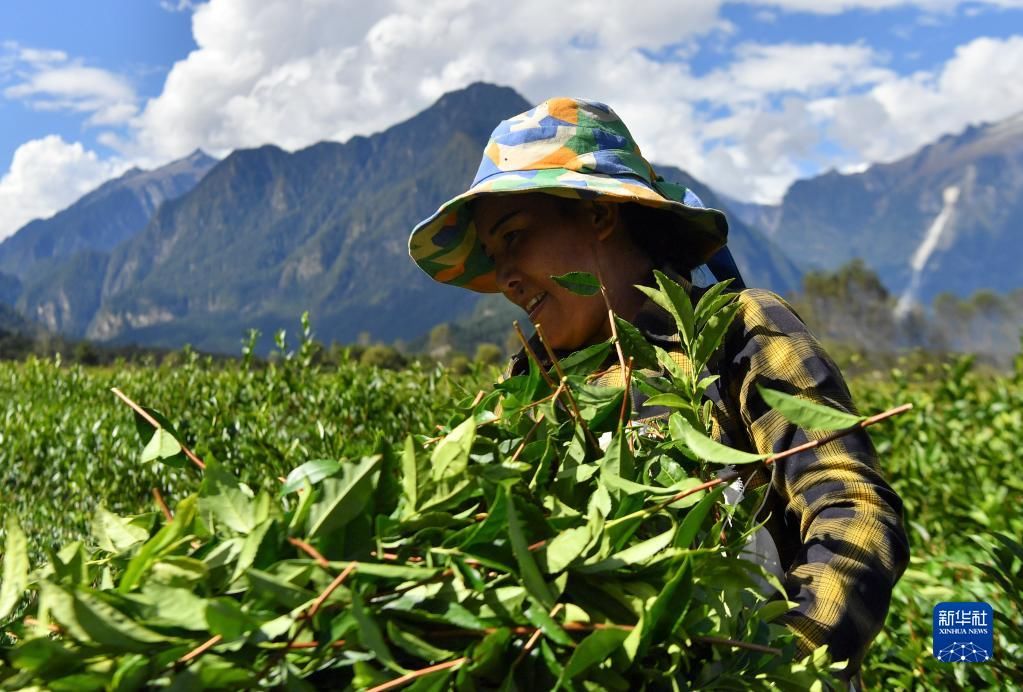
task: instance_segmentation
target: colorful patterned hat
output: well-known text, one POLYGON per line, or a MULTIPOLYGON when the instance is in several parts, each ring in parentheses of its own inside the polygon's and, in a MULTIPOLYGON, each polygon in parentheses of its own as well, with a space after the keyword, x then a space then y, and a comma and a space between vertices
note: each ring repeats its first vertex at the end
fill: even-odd
POLYGON ((469 190, 442 205, 437 212, 417 225, 409 238, 409 254, 432 279, 480 292, 498 292, 493 262, 486 257, 478 240, 474 222, 466 203, 483 195, 540 192, 576 199, 637 203, 670 212, 664 216, 695 266, 704 262, 727 242, 727 221, 720 211, 704 208, 698 197, 686 188, 668 183, 655 174, 621 119, 605 104, 570 98, 556 98, 500 123, 488 141, 478 172, 469 190))

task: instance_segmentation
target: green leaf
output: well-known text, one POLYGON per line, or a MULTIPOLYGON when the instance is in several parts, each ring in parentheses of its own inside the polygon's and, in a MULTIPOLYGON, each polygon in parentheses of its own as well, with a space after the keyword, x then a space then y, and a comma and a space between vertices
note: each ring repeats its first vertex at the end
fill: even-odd
POLYGON ((423 639, 399 628, 392 620, 387 620, 386 627, 388 637, 395 645, 414 656, 431 663, 447 660, 454 657, 455 653, 432 645, 423 639))
POLYGON ((431 457, 431 475, 436 480, 461 476, 465 471, 472 446, 475 439, 476 425, 473 418, 468 418, 453 430, 438 443, 431 457))
POLYGON ((670 529, 649 539, 640 542, 614 554, 609 557, 591 564, 585 564, 577 568, 578 572, 590 574, 610 571, 624 567, 644 563, 671 546, 676 533, 677 526, 673 523, 670 529))
POLYGON ((20 601, 28 583, 29 564, 27 539, 15 514, 11 511, 6 518, 6 534, 3 561, 3 578, 0 584, 0 622, 4 621, 12 612, 20 601))
POLYGON ((53 617, 76 640, 87 643, 93 643, 116 651, 139 652, 151 651, 154 645, 174 640, 159 634, 136 623, 123 613, 90 593, 87 589, 68 590, 49 581, 40 582, 41 596, 53 617))
POLYGON ((580 642, 565 666, 558 684, 562 685, 566 681, 575 679, 586 673, 591 669, 607 660, 622 644, 629 635, 629 631, 621 628, 596 629, 580 642))
POLYGON ((503 488, 506 495, 508 519, 508 530, 513 552, 519 566, 520 576, 525 587, 529 594, 548 610, 552 609, 555 599, 541 573, 532 554, 529 550, 516 507, 510 484, 505 484, 503 488))
POLYGON ((588 524, 583 526, 564 530, 548 542, 545 547, 548 573, 555 574, 562 571, 580 556, 593 539, 592 526, 588 524))
POLYGON ((763 604, 757 611, 757 615, 763 622, 771 622, 784 614, 797 607, 798 603, 785 600, 776 600, 763 604))
POLYGON ((322 497, 313 506, 310 511, 308 538, 339 529, 359 515, 370 499, 371 489, 375 486, 376 478, 382 459, 380 455, 364 457, 358 462, 344 464, 339 478, 327 478, 321 484, 322 497))
POLYGON ((592 431, 596 430, 606 421, 612 418, 616 421, 620 411, 624 392, 624 387, 605 387, 576 382, 571 385, 572 392, 578 404, 582 418, 587 421, 592 431))
POLYGON ((610 340, 606 340, 574 352, 559 361, 560 366, 565 375, 579 375, 584 376, 592 373, 605 362, 611 350, 612 344, 610 340))
MULTIPOLYGON (((144 586, 139 600, 142 612, 142 619, 147 624, 158 627, 176 627, 196 631, 207 631, 205 612, 207 601, 194 593, 191 589, 172 586, 151 581, 144 586)), ((134 600, 139 596, 133 595, 128 597, 134 600)))
POLYGON ((294 469, 289 473, 279 492, 280 498, 303 487, 304 482, 314 485, 340 471, 341 465, 338 461, 329 459, 319 459, 309 461, 294 469))
POLYGON ((179 468, 184 466, 186 462, 183 457, 182 447, 172 433, 163 428, 157 428, 142 453, 141 460, 144 463, 156 460, 163 462, 170 466, 179 468))
POLYGON ((623 354, 627 359, 632 356, 634 368, 657 369, 658 365, 656 354, 652 346, 637 328, 627 321, 615 315, 616 327, 623 354))
POLYGON ((528 606, 526 613, 527 617, 533 625, 540 629, 548 639, 563 646, 573 646, 574 642, 564 630, 551 616, 544 608, 538 607, 535 603, 528 606))
POLYGON ((412 435, 407 435, 405 441, 401 462, 402 476, 402 491, 407 501, 409 513, 414 512, 418 504, 418 473, 414 441, 412 435))
POLYGON ((246 572, 246 578, 250 587, 250 594, 267 596, 271 600, 281 604, 290 609, 296 608, 314 598, 315 594, 292 583, 279 578, 275 575, 250 567, 246 572))
POLYGON ((684 288, 656 269, 654 275, 661 292, 667 299, 671 306, 671 312, 675 318, 684 344, 688 345, 692 343, 694 335, 694 326, 695 318, 690 297, 684 288))
POLYGON ((675 547, 688 549, 698 533, 700 528, 713 506, 718 502, 726 487, 723 483, 715 488, 701 499, 685 516, 673 541, 675 547))
POLYGON ((703 294, 694 309, 696 329, 700 330, 710 317, 718 312, 722 307, 735 299, 738 294, 732 293, 724 293, 733 280, 729 279, 719 282, 708 288, 703 294))
POLYGON ((591 296, 597 294, 600 290, 600 284, 598 280, 594 275, 587 272, 570 272, 559 276, 551 276, 551 278, 564 288, 575 294, 586 296, 591 296))
POLYGON ((693 362, 695 371, 702 371, 704 367, 709 361, 714 351, 718 349, 729 327, 737 314, 739 307, 735 302, 724 307, 713 315, 709 317, 706 324, 700 332, 693 347, 693 362))
POLYGON ((811 430, 839 430, 852 427, 866 419, 835 408, 828 407, 821 404, 773 390, 767 389, 758 385, 757 389, 766 403, 781 414, 784 418, 798 426, 811 430))
POLYGON ((352 613, 359 626, 359 639, 362 644, 373 652, 382 664, 399 673, 408 672, 396 662, 376 621, 367 610, 357 591, 352 591, 352 613))
POLYGON ((232 582, 242 576, 247 569, 252 566, 254 562, 260 547, 269 529, 275 521, 272 519, 266 519, 260 523, 246 536, 240 553, 230 580, 232 582))
POLYGON ((692 586, 692 572, 690 568, 690 561, 688 557, 679 565, 670 579, 666 582, 649 607, 645 608, 639 623, 626 639, 624 645, 630 660, 635 661, 643 657, 652 642, 665 642, 671 631, 666 631, 668 622, 677 622, 680 616, 687 606, 688 594, 692 586))
POLYGON ((622 478, 609 472, 601 474, 601 482, 608 487, 622 492, 628 495, 647 495, 655 497, 664 497, 676 494, 690 487, 698 486, 703 482, 697 478, 685 478, 674 484, 665 487, 642 484, 622 478))
POLYGON ((199 507, 204 517, 211 515, 218 521, 235 532, 248 534, 257 524, 251 490, 247 486, 243 486, 234 475, 218 464, 211 462, 207 464, 200 490, 199 507))
POLYGON ((235 599, 223 597, 208 601, 205 610, 205 619, 208 625, 210 633, 221 636, 223 640, 229 642, 237 639, 260 627, 260 622, 251 616, 242 609, 235 599))
POLYGON ((167 523, 150 539, 146 542, 131 560, 123 573, 117 590, 122 593, 128 593, 135 587, 145 573, 162 554, 173 546, 191 530, 197 511, 198 496, 190 495, 179 502, 175 510, 173 520, 167 523))
POLYGON ((132 517, 121 517, 109 511, 101 505, 97 509, 93 516, 91 527, 92 535, 100 549, 115 554, 120 554, 137 544, 145 541, 149 536, 149 530, 134 523, 132 517))
POLYGON ((642 403, 644 407, 651 406, 658 406, 672 408, 686 408, 690 406, 690 403, 676 394, 670 393, 663 393, 651 397, 642 403))
POLYGON ((672 438, 678 441, 682 441, 697 458, 710 462, 724 464, 743 464, 756 462, 767 458, 769 454, 753 454, 734 449, 719 443, 694 429, 681 415, 674 413, 669 420, 669 428, 672 438))
POLYGON ((132 654, 121 657, 120 662, 108 688, 117 692, 125 692, 132 690, 143 689, 149 674, 150 658, 141 654, 132 654))

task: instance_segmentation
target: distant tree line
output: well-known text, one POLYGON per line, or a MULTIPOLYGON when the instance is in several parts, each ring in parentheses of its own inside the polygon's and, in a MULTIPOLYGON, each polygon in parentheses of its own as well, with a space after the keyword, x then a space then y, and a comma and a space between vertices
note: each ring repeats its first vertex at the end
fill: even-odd
MULTIPOLYGON (((855 260, 832 272, 810 272, 803 276, 801 291, 785 296, 796 311, 825 344, 842 367, 857 370, 949 358, 965 353, 975 354, 980 362, 999 369, 1009 368, 1020 352, 1023 323, 1023 287, 1002 295, 984 289, 966 298, 941 293, 930 306, 916 306, 904 315, 896 312, 897 299, 861 260, 855 260)), ((515 312, 487 305, 465 321, 438 324, 427 334, 410 342, 379 343, 365 332, 352 344, 319 344, 313 339, 307 318, 303 318, 303 341, 310 350, 310 360, 323 368, 354 360, 366 366, 396 370, 405 368, 412 362, 440 364, 457 372, 467 372, 476 367, 499 366, 520 347, 511 325, 515 312)), ((69 339, 34 327, 9 310, 0 312, 0 359, 23 359, 30 356, 51 357, 59 353, 63 361, 100 366, 124 362, 146 365, 176 362, 183 351, 127 345, 111 345, 69 339)), ((242 348, 242 356, 258 367, 279 358, 288 351, 283 343, 266 357, 256 356, 252 340, 242 348)), ((234 355, 216 355, 211 361, 234 359, 234 355)))
POLYGON ((832 272, 812 272, 804 275, 801 292, 786 296, 796 311, 844 365, 870 362, 875 368, 891 365, 896 361, 932 359, 959 354, 975 354, 979 361, 1000 369, 1011 367, 1014 357, 1020 350, 1023 325, 1023 288, 1001 295, 983 289, 964 299, 945 293, 936 297, 931 306, 915 306, 907 314, 899 315, 896 310, 897 297, 890 294, 873 271, 860 260, 855 260, 832 272))

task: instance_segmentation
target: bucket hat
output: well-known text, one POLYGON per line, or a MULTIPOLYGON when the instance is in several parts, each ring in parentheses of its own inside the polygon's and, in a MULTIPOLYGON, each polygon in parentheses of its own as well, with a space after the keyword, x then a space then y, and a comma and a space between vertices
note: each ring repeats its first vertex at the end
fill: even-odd
POLYGON ((605 104, 574 98, 554 98, 500 123, 491 135, 475 178, 468 190, 443 204, 437 211, 414 228, 409 239, 409 254, 419 267, 437 281, 487 293, 498 292, 493 262, 484 255, 467 202, 485 195, 501 195, 539 192, 577 199, 635 203, 665 211, 665 228, 650 231, 675 233, 694 265, 702 264, 726 243, 728 226, 723 212, 705 208, 696 195, 685 187, 664 181, 647 161, 622 120, 605 104))

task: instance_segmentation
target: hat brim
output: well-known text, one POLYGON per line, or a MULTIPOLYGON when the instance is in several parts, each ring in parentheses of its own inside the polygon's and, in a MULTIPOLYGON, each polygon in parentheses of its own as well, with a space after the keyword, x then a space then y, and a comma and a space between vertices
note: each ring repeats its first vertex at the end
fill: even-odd
POLYGON ((587 173, 558 168, 537 170, 501 172, 489 177, 442 205, 437 212, 417 225, 409 237, 409 255, 434 280, 485 293, 499 293, 493 263, 483 252, 467 202, 486 195, 504 195, 539 192, 575 199, 636 203, 669 212, 678 220, 675 230, 695 266, 704 262, 727 242, 727 221, 723 213, 717 210, 687 205, 683 202, 685 189, 669 184, 651 184, 639 178, 587 173), (668 198, 673 193, 681 199, 668 198))

